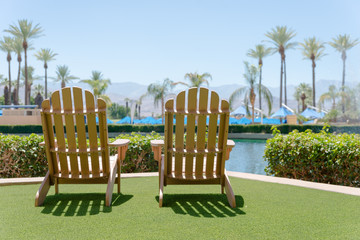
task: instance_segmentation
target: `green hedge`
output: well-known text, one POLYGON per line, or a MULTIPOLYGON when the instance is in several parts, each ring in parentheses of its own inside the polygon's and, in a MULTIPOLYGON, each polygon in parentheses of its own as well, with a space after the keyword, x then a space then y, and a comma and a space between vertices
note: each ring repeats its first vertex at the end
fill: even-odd
MULTIPOLYGON (((109 132, 121 132, 125 133, 138 132, 150 133, 153 132, 164 133, 164 125, 121 125, 111 124, 107 126, 109 132)), ((22 134, 37 133, 42 134, 42 129, 41 125, 18 125, 16 126, 0 125, 0 133, 13 134, 22 134)), ((263 125, 257 124, 255 125, 229 125, 229 133, 272 133, 272 125, 263 125)), ((294 130, 298 130, 299 132, 303 132, 309 129, 316 133, 320 132, 324 125, 293 125, 284 124, 275 126, 280 130, 281 133, 286 134, 294 130)), ((341 133, 356 133, 360 134, 360 126, 331 126, 329 129, 330 132, 341 133)))
MULTIPOLYGON (((43 141, 43 136, 32 134, 29 136, 5 135, 0 134, 0 178, 27 177, 32 177, 45 176, 47 169, 47 161, 44 147, 39 146, 39 143, 43 141)), ((131 140, 122 166, 122 172, 142 172, 157 171, 158 169, 157 163, 154 159, 151 149, 150 140, 163 138, 158 134, 154 132, 143 137, 139 134, 132 133, 131 135, 121 135, 116 138, 123 138, 131 140)), ((111 147, 111 153, 115 155, 116 149, 111 147)), ((109 139, 110 143, 116 139, 109 139)))
POLYGON ((356 134, 336 134, 330 133, 328 127, 318 133, 313 133, 310 129, 300 133, 296 129, 287 135, 281 135, 279 131, 275 128, 275 137, 267 140, 264 157, 268 164, 265 170, 268 175, 274 175, 280 177, 285 177, 318 182, 335 184, 360 187, 360 135, 356 134))
POLYGON ((47 162, 44 147, 40 147, 39 143, 43 141, 43 137, 35 134, 31 134, 30 136, 23 137, 15 135, 4 135, 0 134, 0 178, 23 177, 30 177, 45 176, 47 169, 47 162))

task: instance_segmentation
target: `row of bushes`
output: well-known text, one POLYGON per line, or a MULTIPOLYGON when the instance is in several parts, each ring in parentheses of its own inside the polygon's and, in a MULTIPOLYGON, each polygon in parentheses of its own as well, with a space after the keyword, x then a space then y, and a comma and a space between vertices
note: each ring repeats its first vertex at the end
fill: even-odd
MULTIPOLYGON (((154 131, 160 133, 164 133, 164 125, 114 125, 110 124, 108 127, 108 132, 122 132, 126 133, 135 132, 140 132, 149 133, 154 131)), ((21 134, 38 133, 42 134, 42 125, 18 125, 14 126, 4 125, 0 125, 0 133, 13 134, 21 134)), ((262 125, 229 125, 229 133, 272 133, 272 125, 262 125)), ((298 130, 299 132, 303 132, 309 129, 316 133, 320 132, 324 125, 293 125, 283 124, 281 125, 277 125, 277 129, 283 134, 287 134, 294 130, 298 130)), ((329 128, 329 132, 340 133, 356 133, 360 134, 360 126, 332 126, 329 128)))
MULTIPOLYGON (((32 134, 29 136, 5 135, 0 134, 0 178, 27 177, 32 177, 45 176, 47 169, 47 161, 44 147, 38 145, 43 141, 43 136, 32 134)), ((150 141, 154 139, 161 139, 160 135, 154 132, 143 137, 142 135, 133 133, 130 135, 121 135, 116 138, 124 138, 130 140, 130 141, 125 160, 123 161, 122 172, 149 172, 158 170, 158 166, 154 159, 151 149, 150 141)), ((116 153, 116 149, 112 148, 110 153, 115 154, 116 153)), ((115 141, 115 138, 109 140, 110 142, 115 141)))
POLYGON ((315 133, 308 129, 304 132, 300 132, 295 130, 287 135, 282 135, 278 129, 274 128, 274 138, 267 140, 264 158, 269 163, 265 170, 268 175, 298 179, 316 182, 327 183, 350 186, 360 187, 360 135, 343 133, 344 134, 331 134, 328 128, 324 127, 319 133, 315 133))

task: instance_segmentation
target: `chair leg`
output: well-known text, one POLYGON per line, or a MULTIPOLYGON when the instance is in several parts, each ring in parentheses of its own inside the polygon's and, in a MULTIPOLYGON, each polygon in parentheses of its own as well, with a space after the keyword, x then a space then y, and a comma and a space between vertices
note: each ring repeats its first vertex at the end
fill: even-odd
POLYGON ((49 190, 50 186, 50 181, 49 170, 44 178, 43 182, 41 184, 39 189, 36 194, 35 203, 35 207, 43 205, 43 203, 49 190))
POLYGON ((224 194, 224 185, 221 185, 221 194, 224 194))
POLYGON ((235 208, 236 206, 235 196, 232 189, 229 179, 226 173, 225 174, 225 189, 229 204, 232 208, 235 208))
POLYGON ((113 190, 114 184, 116 179, 116 175, 118 166, 117 161, 115 161, 113 166, 111 167, 110 171, 110 175, 108 179, 108 182, 106 194, 106 198, 105 205, 107 206, 111 206, 113 190))
POLYGON ((161 162, 161 169, 159 177, 160 182, 159 183, 159 206, 161 209, 163 202, 163 195, 164 179, 164 157, 162 157, 161 162))
POLYGON ((117 186, 117 193, 120 194, 120 188, 121 184, 120 186, 121 176, 121 162, 122 161, 118 160, 118 171, 117 169, 118 173, 117 186))
POLYGON ((58 194, 59 193, 58 180, 59 179, 55 178, 55 186, 54 184, 55 188, 55 194, 58 194))

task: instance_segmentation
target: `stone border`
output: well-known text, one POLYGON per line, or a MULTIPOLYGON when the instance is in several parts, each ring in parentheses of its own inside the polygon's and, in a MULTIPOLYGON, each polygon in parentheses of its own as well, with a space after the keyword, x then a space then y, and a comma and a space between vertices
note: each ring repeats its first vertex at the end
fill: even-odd
MULTIPOLYGON (((237 172, 227 171, 228 176, 244 179, 266 182, 282 184, 295 186, 313 189, 334 192, 345 194, 349 195, 360 196, 360 188, 351 187, 320 183, 285 178, 268 176, 255 174, 237 172)), ((43 177, 35 177, 33 178, 18 178, 0 179, 0 186, 18 185, 35 184, 39 184, 43 181, 43 177)), ((151 172, 147 173, 125 173, 121 174, 122 178, 147 177, 154 176, 158 176, 158 172, 151 172)))

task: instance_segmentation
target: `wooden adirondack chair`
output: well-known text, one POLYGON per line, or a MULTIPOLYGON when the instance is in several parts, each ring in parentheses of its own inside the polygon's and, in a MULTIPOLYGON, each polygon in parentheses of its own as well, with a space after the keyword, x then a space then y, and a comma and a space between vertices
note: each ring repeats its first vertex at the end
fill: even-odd
POLYGON ((106 199, 106 206, 110 206, 111 204, 114 183, 117 179, 118 193, 120 193, 120 178, 121 162, 124 158, 129 140, 117 140, 112 143, 108 143, 108 136, 106 114, 106 103, 102 98, 97 99, 97 109, 95 106, 95 96, 89 91, 85 91, 86 108, 84 110, 83 92, 81 88, 76 87, 70 88, 68 87, 61 89, 62 100, 61 102, 60 91, 55 91, 51 97, 51 101, 48 99, 43 101, 41 115, 44 138, 42 145, 45 145, 48 164, 49 169, 36 195, 35 206, 39 206, 43 204, 50 186, 55 184, 55 193, 58 193, 58 184, 107 184, 106 199), (109 147, 118 147, 118 152, 117 156, 109 157, 109 147), (98 117, 99 127, 96 126, 96 117, 98 117), (89 142, 89 148, 87 145, 87 138, 86 134, 88 134, 89 142), (100 145, 98 145, 98 133, 100 138, 100 145), (87 128, 85 125, 85 118, 86 116, 87 128))
POLYGON ((219 97, 217 93, 213 91, 211 92, 210 105, 208 108, 209 90, 206 88, 199 88, 199 101, 197 101, 198 97, 198 88, 189 88, 187 96, 187 109, 185 109, 185 91, 180 92, 176 98, 176 106, 174 109, 174 99, 168 100, 165 105, 165 140, 155 140, 151 141, 154 157, 157 161, 161 161, 159 167, 159 205, 161 208, 163 201, 163 187, 172 184, 221 184, 221 194, 226 190, 228 201, 231 207, 236 207, 234 194, 225 170, 225 160, 229 159, 230 152, 235 145, 232 140, 227 140, 229 119, 229 103, 223 99, 219 108, 219 97), (175 141, 173 141, 173 125, 174 115, 176 120, 175 131, 175 141), (184 124, 184 117, 187 116, 187 124, 184 124), (209 121, 208 126, 208 133, 206 128, 207 122, 207 117, 209 121), (161 155, 162 147, 164 147, 164 155, 161 155))

